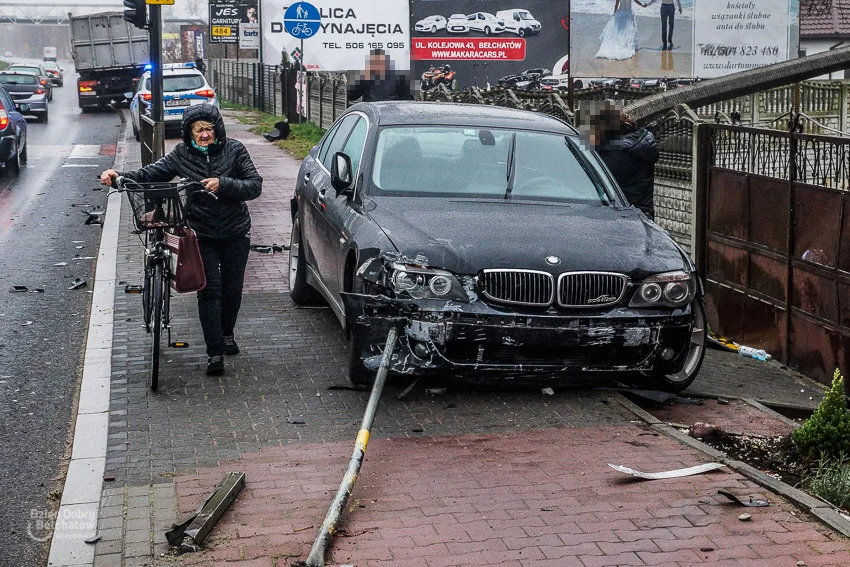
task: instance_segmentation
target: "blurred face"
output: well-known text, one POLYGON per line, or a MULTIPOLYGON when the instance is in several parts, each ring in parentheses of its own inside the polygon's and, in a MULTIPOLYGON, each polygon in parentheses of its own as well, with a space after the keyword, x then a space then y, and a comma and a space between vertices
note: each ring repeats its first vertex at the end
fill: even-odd
POLYGON ((387 69, 387 57, 384 55, 370 55, 367 67, 367 71, 371 74, 376 75, 383 76, 387 69))
POLYGON ((192 136, 195 143, 196 144, 201 147, 206 147, 215 142, 215 135, 214 126, 212 123, 205 121, 197 121, 192 124, 192 136))

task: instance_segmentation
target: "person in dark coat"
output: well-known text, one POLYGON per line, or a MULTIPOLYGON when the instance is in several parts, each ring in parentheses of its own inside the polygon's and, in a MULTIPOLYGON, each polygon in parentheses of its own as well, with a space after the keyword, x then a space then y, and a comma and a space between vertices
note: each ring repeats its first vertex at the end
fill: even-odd
POLYGON ((650 219, 654 219, 654 168, 659 156, 657 143, 652 133, 644 128, 637 129, 613 101, 603 101, 601 105, 589 113, 591 145, 605 163, 630 203, 638 208, 650 219))
POLYGON ((392 69, 389 57, 382 49, 372 49, 370 53, 365 71, 357 74, 347 87, 347 96, 350 101, 362 98, 362 102, 393 100, 412 100, 410 80, 406 74, 399 73, 392 69))
POLYGON ((135 171, 119 172, 110 169, 101 173, 101 182, 109 187, 118 175, 139 182, 168 182, 175 178, 186 178, 197 181, 218 198, 205 195, 199 190, 190 196, 187 207, 188 223, 197 234, 206 276, 206 287, 197 293, 199 314, 208 356, 207 375, 221 375, 224 371, 223 355, 238 354, 239 348, 234 337, 234 330, 241 304, 244 275, 249 252, 251 220, 246 202, 261 196, 262 181, 244 145, 239 141, 227 138, 224 122, 217 108, 208 104, 187 107, 182 122, 182 141, 168 154, 154 163, 135 171))

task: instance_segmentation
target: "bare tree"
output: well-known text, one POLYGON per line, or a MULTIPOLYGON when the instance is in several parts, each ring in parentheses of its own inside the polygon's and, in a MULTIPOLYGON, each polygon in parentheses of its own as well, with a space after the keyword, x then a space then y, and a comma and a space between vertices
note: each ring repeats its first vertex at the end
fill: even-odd
POLYGON ((208 10, 209 0, 185 0, 185 5, 190 17, 204 20, 208 20, 208 10))

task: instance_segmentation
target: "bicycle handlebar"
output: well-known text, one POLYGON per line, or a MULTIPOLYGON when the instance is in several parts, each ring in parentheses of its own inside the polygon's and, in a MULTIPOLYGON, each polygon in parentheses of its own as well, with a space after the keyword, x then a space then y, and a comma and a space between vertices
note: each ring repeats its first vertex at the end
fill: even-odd
MULTIPOLYGON (((130 180, 123 176, 117 176, 113 181, 114 187, 108 191, 107 198, 114 193, 119 193, 125 190, 125 184, 128 180, 132 183, 137 183, 137 182, 130 180)), ((187 178, 182 178, 175 184, 178 186, 187 185, 195 185, 204 186, 198 181, 194 181, 187 178)), ((218 201, 218 195, 204 188, 194 192, 204 194, 218 201)), ((143 185, 140 182, 139 185, 143 185)))

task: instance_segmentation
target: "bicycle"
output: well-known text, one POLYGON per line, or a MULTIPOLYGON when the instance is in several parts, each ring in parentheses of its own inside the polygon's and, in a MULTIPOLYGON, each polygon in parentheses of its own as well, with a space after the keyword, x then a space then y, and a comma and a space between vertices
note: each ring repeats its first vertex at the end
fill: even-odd
POLYGON ((144 234, 145 263, 144 282, 142 289, 143 315, 146 333, 152 334, 151 359, 149 385, 152 391, 157 391, 158 381, 161 335, 163 330, 167 331, 169 345, 180 348, 188 346, 184 343, 171 343, 171 314, 170 310, 173 255, 165 243, 166 232, 175 233, 188 226, 186 212, 189 190, 193 188, 192 194, 202 193, 216 199, 216 195, 206 190, 199 182, 182 179, 175 183, 139 183, 120 176, 114 180, 115 188, 107 193, 123 192, 127 194, 132 210, 136 235, 144 234))
POLYGON ((307 24, 302 22, 293 27, 291 34, 296 37, 302 36, 305 37, 309 37, 312 35, 312 31, 307 24))

